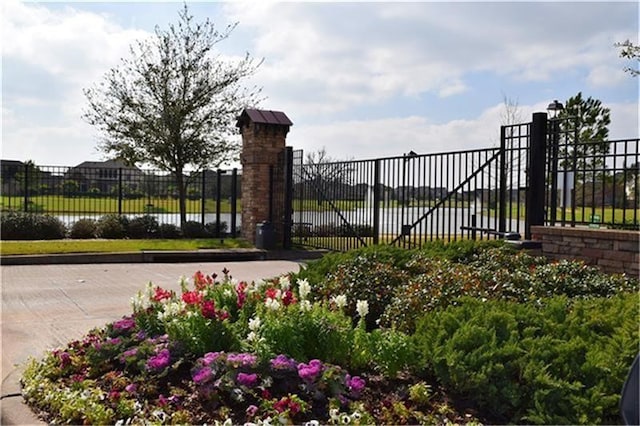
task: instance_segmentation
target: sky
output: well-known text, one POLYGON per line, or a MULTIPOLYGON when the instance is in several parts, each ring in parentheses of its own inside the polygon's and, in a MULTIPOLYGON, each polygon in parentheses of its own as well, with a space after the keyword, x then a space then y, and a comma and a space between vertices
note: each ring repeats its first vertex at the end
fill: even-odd
MULTIPOLYGON (((210 19, 221 29, 234 22, 239 24, 228 39, 217 45, 219 54, 232 60, 247 54, 264 61, 247 85, 261 86, 265 98, 258 108, 282 111, 294 122, 286 144, 309 153, 324 148, 332 159, 366 159, 402 155, 412 150, 420 154, 497 146, 505 112, 505 100, 517 106, 516 111, 522 122, 530 121, 533 112, 543 112, 555 98, 563 102, 579 92, 598 99, 611 110, 610 139, 639 138, 638 80, 623 71, 625 66, 639 66, 621 58, 614 44, 628 39, 638 44, 639 2, 283 2, 198 2, 187 3, 196 20, 210 19)), ((108 158, 96 149, 100 134, 80 117, 87 104, 82 90, 98 84, 109 69, 118 66, 132 44, 152 36, 156 25, 163 29, 176 20, 181 2, 25 2, 2 0, 2 159, 33 161, 39 165, 70 166, 108 158)))

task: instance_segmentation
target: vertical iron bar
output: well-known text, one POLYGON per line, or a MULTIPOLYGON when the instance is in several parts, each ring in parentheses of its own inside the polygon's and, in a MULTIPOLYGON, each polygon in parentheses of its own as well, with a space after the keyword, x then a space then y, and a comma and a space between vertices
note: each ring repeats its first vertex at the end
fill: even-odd
POLYGON ((499 232, 506 232, 506 201, 507 181, 506 158, 506 131, 505 126, 501 126, 500 135, 500 146, 499 169, 499 188, 498 229, 499 232))
POLYGON ((380 205, 381 199, 380 168, 380 160, 375 160, 374 165, 373 192, 373 245, 379 245, 380 223, 380 205))
POLYGON ((123 197, 122 176, 122 168, 118 168, 118 215, 122 217, 122 206, 123 197))
POLYGON ((538 112, 533 114, 533 119, 531 133, 531 140, 529 166, 529 179, 528 202, 525 231, 525 239, 531 239, 531 226, 544 225, 545 195, 545 160, 547 124, 547 114, 538 112))
POLYGON ((23 193, 24 199, 24 204, 23 208, 25 212, 28 212, 29 194, 29 164, 28 162, 24 164, 24 195, 23 193))
POLYGON ((237 168, 232 169, 231 184, 231 230, 230 228, 232 238, 236 238, 237 234, 237 222, 236 218, 237 212, 237 168))
POLYGON ((205 225, 205 209, 206 205, 205 180, 206 170, 203 169, 201 175, 202 180, 201 187, 201 223, 204 228, 205 225))
POLYGON ((221 182, 222 170, 217 168, 216 181, 216 223, 215 227, 216 233, 216 238, 220 238, 221 230, 221 211, 220 213, 221 207, 221 182))
POLYGON ((283 235, 283 248, 287 250, 291 249, 292 244, 291 237, 292 226, 293 206, 293 147, 286 147, 284 153, 284 212, 283 235))
POLYGON ((549 221, 551 226, 555 226, 557 215, 557 180, 558 166, 559 122, 558 118, 552 118, 552 137, 551 162, 550 166, 551 170, 551 179, 549 215, 549 221))

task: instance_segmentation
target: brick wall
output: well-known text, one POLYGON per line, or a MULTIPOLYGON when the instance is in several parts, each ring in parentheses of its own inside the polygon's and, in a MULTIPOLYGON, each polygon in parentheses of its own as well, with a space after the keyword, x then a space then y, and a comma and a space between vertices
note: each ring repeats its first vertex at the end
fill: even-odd
MULTIPOLYGON (((241 215, 242 225, 242 237, 255 244, 256 225, 261 222, 269 220, 270 179, 269 181, 270 166, 275 166, 278 161, 278 155, 284 150, 286 143, 286 135, 290 127, 286 126, 267 124, 259 124, 248 122, 241 126, 242 142, 241 162, 243 167, 242 176, 242 211, 241 215)), ((282 235, 282 229, 276 229, 276 236, 282 235)), ((274 212, 275 216, 279 212, 274 212)))
POLYGON ((640 232, 634 231, 582 228, 552 227, 533 226, 531 230, 533 240, 542 241, 542 254, 551 259, 583 259, 587 264, 597 266, 602 270, 609 273, 623 273, 637 277, 640 272, 640 232))

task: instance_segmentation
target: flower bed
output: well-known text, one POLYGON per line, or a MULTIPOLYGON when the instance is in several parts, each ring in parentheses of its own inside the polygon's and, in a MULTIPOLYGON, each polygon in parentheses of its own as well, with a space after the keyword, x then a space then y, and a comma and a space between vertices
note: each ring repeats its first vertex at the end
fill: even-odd
POLYGON ((220 277, 197 272, 190 280, 183 279, 180 293, 150 285, 131 299, 133 313, 48 354, 41 361, 30 360, 22 379, 24 399, 48 422, 80 424, 223 424, 345 424, 540 423, 615 423, 621 384, 639 343, 637 324, 637 281, 623 276, 606 276, 578 262, 546 263, 543 259, 507 252, 505 248, 465 249, 463 256, 450 244, 439 258, 436 251, 407 253, 385 248, 383 256, 370 249, 336 262, 324 275, 313 272, 315 265, 326 271, 331 255, 299 273, 251 283, 235 281, 225 269, 220 277), (305 277, 322 277, 311 283, 305 277))

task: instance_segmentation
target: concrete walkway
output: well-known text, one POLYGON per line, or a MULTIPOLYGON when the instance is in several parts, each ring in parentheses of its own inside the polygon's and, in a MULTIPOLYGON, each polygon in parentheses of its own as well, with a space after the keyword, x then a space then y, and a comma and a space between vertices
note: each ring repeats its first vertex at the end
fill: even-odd
POLYGON ((26 265, 0 266, 2 297, 2 316, 0 336, 2 343, 2 379, 0 407, 0 425, 21 425, 42 424, 22 401, 19 383, 23 363, 30 357, 40 358, 45 350, 62 346, 72 340, 80 338, 92 328, 101 326, 131 313, 130 298, 150 282, 165 288, 179 290, 179 280, 181 276, 191 277, 197 269, 207 274, 219 273, 225 266, 234 278, 250 281, 277 276, 284 273, 298 271, 302 261, 290 260, 268 260, 264 261, 238 261, 181 263, 136 263, 26 265))

